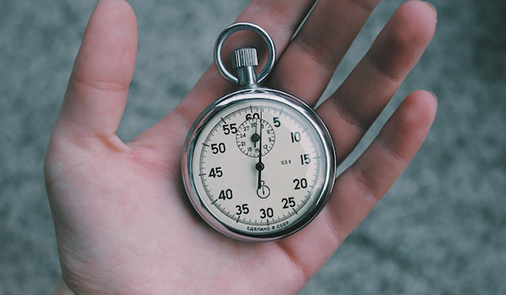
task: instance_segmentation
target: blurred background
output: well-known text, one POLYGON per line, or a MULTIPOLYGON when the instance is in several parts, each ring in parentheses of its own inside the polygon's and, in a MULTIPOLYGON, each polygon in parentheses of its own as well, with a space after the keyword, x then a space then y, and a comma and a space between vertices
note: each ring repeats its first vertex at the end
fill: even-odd
MULTIPOLYGON (((429 89, 439 97, 439 113, 429 137, 412 163, 378 206, 349 237, 324 267, 299 294, 506 294, 506 97, 505 93, 506 79, 506 1, 434 0, 439 19, 436 36, 418 65, 405 82, 381 117, 383 121, 406 94, 417 89, 429 89)), ((0 294, 50 294, 59 279, 60 272, 52 221, 44 186, 42 168, 45 151, 65 90, 67 81, 89 17, 96 2, 53 0, 28 1, 2 0, 0 4, 0 294)), ((163 117, 189 90, 212 61, 213 42, 221 30, 232 22, 249 1, 229 0, 184 1, 168 0, 130 0, 138 18, 139 40, 137 65, 126 110, 118 134, 123 140, 128 141, 163 117)), ((329 89, 335 89, 367 50, 379 31, 403 0, 388 0, 379 5, 338 69, 329 89)))

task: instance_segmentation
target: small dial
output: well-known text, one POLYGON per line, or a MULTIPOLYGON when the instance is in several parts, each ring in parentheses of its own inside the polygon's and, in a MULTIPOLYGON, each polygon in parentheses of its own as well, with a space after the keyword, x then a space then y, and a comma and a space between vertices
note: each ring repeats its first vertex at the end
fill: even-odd
POLYGON ((266 185, 264 181, 261 181, 261 183, 259 187, 257 189, 257 196, 262 199, 268 198, 270 195, 270 190, 269 186, 266 185))
POLYGON ((242 153, 250 157, 258 158, 261 149, 262 156, 266 155, 273 147, 275 143, 275 133, 273 127, 269 123, 258 116, 256 116, 243 122, 238 128, 236 135, 236 143, 242 153))

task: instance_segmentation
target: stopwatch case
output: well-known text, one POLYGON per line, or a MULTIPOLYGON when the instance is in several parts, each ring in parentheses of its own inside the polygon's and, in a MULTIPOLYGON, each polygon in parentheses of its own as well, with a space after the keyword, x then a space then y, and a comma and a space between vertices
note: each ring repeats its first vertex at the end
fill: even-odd
POLYGON ((185 188, 191 203, 200 216, 212 227, 221 233, 231 238, 246 242, 266 242, 281 239, 295 233, 303 228, 313 220, 320 212, 327 202, 333 187, 335 178, 336 157, 334 145, 329 132, 324 123, 312 108, 300 100, 284 92, 270 88, 256 87, 249 89, 242 89, 224 96, 215 101, 202 112, 190 129, 185 142, 182 160, 182 175, 185 188), (267 101, 274 101, 288 106, 303 115, 314 127, 321 141, 327 162, 324 174, 324 180, 320 195, 316 197, 312 204, 305 205, 310 207, 304 215, 295 222, 279 231, 267 233, 261 232, 247 232, 230 226, 223 222, 220 217, 213 214, 202 199, 208 196, 200 196, 196 187, 193 168, 194 153, 197 141, 206 125, 213 118, 223 110, 237 103, 242 102, 249 99, 263 99, 267 101))

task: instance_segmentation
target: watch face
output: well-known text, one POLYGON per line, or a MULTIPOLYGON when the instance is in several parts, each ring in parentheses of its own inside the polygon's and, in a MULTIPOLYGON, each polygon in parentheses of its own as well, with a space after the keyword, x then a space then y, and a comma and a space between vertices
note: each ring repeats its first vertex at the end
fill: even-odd
POLYGON ((185 152, 186 161, 183 165, 186 187, 193 205, 203 218, 216 229, 233 238, 249 241, 272 240, 286 236, 300 229, 315 217, 325 204, 333 184, 335 156, 333 146, 328 132, 321 121, 309 107, 280 92, 270 90, 238 92, 223 98, 206 110, 190 134, 185 152))

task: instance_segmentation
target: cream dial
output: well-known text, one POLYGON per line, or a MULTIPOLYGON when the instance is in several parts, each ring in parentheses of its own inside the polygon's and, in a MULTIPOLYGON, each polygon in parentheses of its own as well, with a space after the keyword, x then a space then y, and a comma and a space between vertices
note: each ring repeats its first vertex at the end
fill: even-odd
POLYGON ((197 210, 205 218, 215 219, 209 223, 222 231, 231 231, 236 234, 266 239, 298 230, 315 216, 326 199, 329 183, 329 171, 333 163, 333 151, 330 153, 322 136, 314 121, 294 106, 279 99, 256 98, 253 94, 249 99, 239 100, 215 111, 205 119, 205 124, 199 128, 198 136, 194 139, 191 160, 188 164, 191 168, 192 187, 201 210, 197 210))

